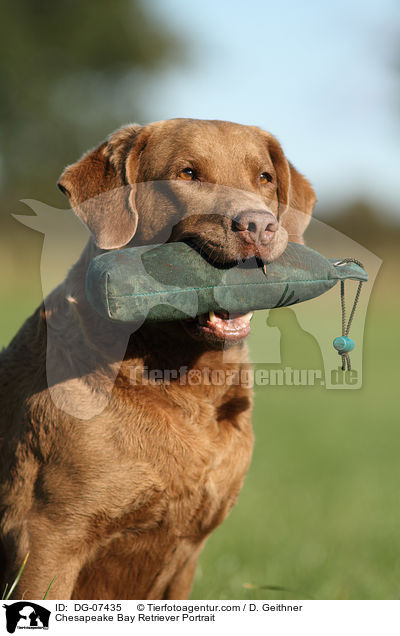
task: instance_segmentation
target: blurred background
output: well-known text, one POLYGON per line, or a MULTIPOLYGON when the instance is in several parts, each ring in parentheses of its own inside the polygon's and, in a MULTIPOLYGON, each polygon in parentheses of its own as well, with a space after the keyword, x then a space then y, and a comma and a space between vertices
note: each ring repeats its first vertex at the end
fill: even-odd
MULTIPOLYGON (((174 0, 98 0, 94 4, 74 0, 1 2, 3 27, 0 43, 0 256, 2 298, 0 322, 0 346, 5 345, 42 298, 40 263, 43 235, 19 223, 11 214, 32 214, 22 199, 35 199, 60 209, 68 206, 55 184, 63 168, 123 123, 182 117, 221 119, 262 126, 277 136, 290 160, 311 180, 318 195, 315 217, 365 247, 384 261, 371 294, 365 326, 363 387, 356 391, 330 391, 320 387, 259 387, 256 391, 254 423, 256 436, 254 459, 238 504, 225 524, 212 535, 201 558, 191 598, 341 598, 400 598, 400 449, 398 401, 399 247, 400 229, 399 192, 400 176, 400 10, 396 0, 339 0, 335 3, 306 2, 202 1, 201 6, 174 0)), ((294 320, 282 320, 280 361, 297 358, 297 368, 316 368, 294 337, 289 353, 283 351, 283 338, 299 327, 294 320)), ((277 320, 260 315, 253 329, 250 349, 256 352, 267 328, 277 328, 277 320)), ((59 262, 59 278, 67 264, 59 262)))

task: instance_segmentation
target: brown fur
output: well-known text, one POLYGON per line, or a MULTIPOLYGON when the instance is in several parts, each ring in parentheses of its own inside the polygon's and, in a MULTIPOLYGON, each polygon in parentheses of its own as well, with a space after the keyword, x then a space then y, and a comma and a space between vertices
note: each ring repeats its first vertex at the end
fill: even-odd
POLYGON ((85 299, 84 278, 89 261, 102 249, 188 238, 207 249, 211 245, 213 259, 222 263, 244 255, 241 240, 230 231, 232 219, 241 209, 280 211, 280 228, 268 250, 271 259, 283 251, 288 238, 300 241, 316 199, 310 185, 287 161, 276 139, 259 129, 222 122, 172 120, 144 126, 128 126, 114 133, 109 140, 65 170, 59 184, 94 236, 64 282, 26 322, 1 356, 0 413, 0 541, 1 588, 12 581, 28 550, 30 556, 13 598, 42 598, 52 578, 56 577, 47 598, 60 599, 186 598, 190 592, 197 557, 208 535, 225 518, 237 499, 252 453, 251 390, 234 382, 220 386, 179 384, 131 384, 132 367, 139 376, 145 364, 149 369, 230 369, 233 376, 247 366, 246 344, 241 342, 232 346, 235 362, 229 362, 221 349, 202 339, 194 339, 180 322, 155 326, 145 324, 131 337, 121 366, 114 342, 129 338, 129 332, 97 318, 85 299), (47 383, 46 358, 53 380, 50 388, 79 401, 80 417, 69 416, 51 396, 47 383), (104 409, 89 419, 85 416, 113 373, 118 373, 111 397, 104 409), (199 182, 187 184, 176 178, 189 162, 196 165, 199 182), (261 169, 270 171, 272 181, 261 189, 256 178, 261 169), (46 353, 46 332, 53 335, 46 353))

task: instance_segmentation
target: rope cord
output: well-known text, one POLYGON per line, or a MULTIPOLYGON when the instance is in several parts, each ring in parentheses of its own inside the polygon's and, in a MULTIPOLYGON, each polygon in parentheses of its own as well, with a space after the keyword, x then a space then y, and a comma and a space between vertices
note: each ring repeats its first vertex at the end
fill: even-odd
MULTIPOLYGON (((340 293, 342 317, 342 336, 347 338, 349 333, 359 299, 362 287, 364 281, 359 281, 352 308, 349 318, 346 325, 346 313, 345 290, 345 280, 340 280, 340 293)), ((338 353, 342 359, 342 370, 345 371, 347 365, 347 370, 351 371, 351 362, 349 353, 338 351, 338 353)), ((354 258, 345 258, 335 265, 353 262, 364 269, 364 268, 361 262, 354 258)))

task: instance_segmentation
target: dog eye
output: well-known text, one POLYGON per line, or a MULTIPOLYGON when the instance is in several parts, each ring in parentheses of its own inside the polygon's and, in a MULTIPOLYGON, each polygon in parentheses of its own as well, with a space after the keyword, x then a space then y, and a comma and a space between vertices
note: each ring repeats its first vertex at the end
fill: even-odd
POLYGON ((267 172, 264 172, 260 174, 260 182, 264 184, 267 183, 272 182, 273 178, 271 174, 267 172))
POLYGON ((183 169, 178 175, 180 179, 187 180, 194 180, 195 178, 195 174, 194 170, 188 167, 188 168, 183 169))

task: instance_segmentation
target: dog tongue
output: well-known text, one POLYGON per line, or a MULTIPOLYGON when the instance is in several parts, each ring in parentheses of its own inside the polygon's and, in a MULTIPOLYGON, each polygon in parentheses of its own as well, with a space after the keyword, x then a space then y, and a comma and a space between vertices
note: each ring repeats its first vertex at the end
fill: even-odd
POLYGON ((234 313, 228 314, 230 313, 224 311, 216 312, 210 311, 208 315, 208 319, 211 323, 223 320, 221 321, 231 324, 235 323, 248 322, 252 319, 253 311, 245 314, 238 313, 234 313))
POLYGON ((199 323, 215 333, 215 335, 225 338, 233 337, 237 337, 247 333, 250 327, 250 321, 253 314, 250 312, 246 314, 229 314, 226 312, 216 312, 210 311, 209 314, 204 314, 199 317, 199 323))

